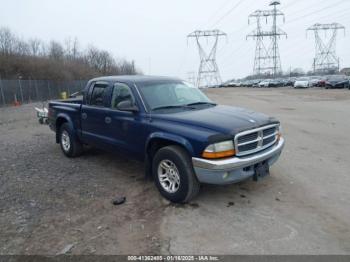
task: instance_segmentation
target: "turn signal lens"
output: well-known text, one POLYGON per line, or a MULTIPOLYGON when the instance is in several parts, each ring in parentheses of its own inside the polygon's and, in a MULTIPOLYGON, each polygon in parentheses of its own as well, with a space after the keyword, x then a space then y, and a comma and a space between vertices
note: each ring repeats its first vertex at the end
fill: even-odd
POLYGON ((281 125, 278 126, 277 137, 277 141, 279 141, 282 136, 282 129, 281 125))
POLYGON ((235 155, 235 151, 233 150, 227 150, 229 151, 215 152, 206 152, 204 151, 202 155, 204 158, 211 159, 215 159, 229 157, 235 155))
POLYGON ((233 146, 233 141, 229 140, 230 141, 225 141, 209 145, 204 151, 202 154, 202 158, 215 159, 229 157, 235 155, 234 144, 233 146))
POLYGON ((282 135, 280 134, 282 133, 278 133, 277 136, 277 141, 279 141, 282 135))

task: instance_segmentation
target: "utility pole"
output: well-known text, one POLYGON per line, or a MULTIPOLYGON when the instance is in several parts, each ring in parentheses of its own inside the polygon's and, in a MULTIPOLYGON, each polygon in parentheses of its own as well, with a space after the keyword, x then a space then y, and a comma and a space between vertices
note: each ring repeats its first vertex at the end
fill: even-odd
POLYGON ((280 5, 280 1, 276 0, 270 3, 270 6, 274 6, 272 10, 257 10, 248 16, 248 24, 251 19, 255 19, 257 24, 257 28, 247 35, 247 38, 251 38, 256 39, 256 45, 254 67, 254 75, 271 74, 275 77, 282 71, 278 45, 278 39, 282 36, 287 36, 287 34, 277 26, 277 20, 279 16, 282 16, 284 20, 284 15, 281 11, 277 9, 277 5, 280 5), (265 18, 267 24, 268 17, 272 17, 273 23, 271 30, 263 30, 261 26, 261 19, 265 18), (266 37, 272 40, 268 48, 265 47, 264 40, 266 37))
POLYGON ((3 106, 7 105, 6 104, 4 93, 3 88, 1 76, 0 77, 0 87, 1 95, 3 103, 3 106))
POLYGON ((196 86, 200 88, 203 87, 208 87, 221 84, 222 82, 219 71, 216 61, 216 52, 219 38, 227 34, 217 29, 214 30, 207 30, 203 31, 201 30, 197 30, 191 33, 186 37, 191 38, 195 38, 198 47, 200 59, 200 64, 198 72, 197 81, 196 86), (208 52, 206 52, 201 41, 201 39, 207 40, 212 39, 213 43, 211 47, 208 52))
POLYGON ((321 74, 334 73, 339 72, 339 59, 336 55, 336 39, 338 30, 344 30, 345 35, 345 27, 339 23, 325 24, 316 23, 307 29, 307 31, 313 31, 315 38, 315 57, 313 61, 313 69, 314 73, 323 73, 321 74), (320 34, 323 30, 325 34, 330 31, 331 35, 329 39, 325 39, 324 42, 320 34))
POLYGON ((22 76, 19 76, 18 79, 19 86, 21 99, 21 102, 23 105, 24 101, 23 92, 21 82, 22 76))

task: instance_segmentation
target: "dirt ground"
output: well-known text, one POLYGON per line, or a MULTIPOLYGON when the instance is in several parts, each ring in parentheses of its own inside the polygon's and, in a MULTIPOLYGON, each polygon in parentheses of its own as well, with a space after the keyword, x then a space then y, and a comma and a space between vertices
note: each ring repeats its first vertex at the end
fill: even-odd
POLYGON ((350 164, 348 160, 350 149, 350 90, 325 90, 319 89, 297 90, 286 88, 266 89, 229 88, 205 90, 211 99, 219 103, 250 108, 277 117, 282 123, 286 146, 281 158, 271 169, 271 176, 257 183, 250 180, 235 185, 221 186, 203 185, 198 197, 188 205, 173 205, 162 199, 152 183, 143 179, 143 164, 116 155, 112 155, 95 149, 89 149, 81 158, 71 159, 64 157, 54 139, 54 135, 47 126, 38 125, 32 105, 0 109, 0 254, 42 254, 51 255, 63 253, 78 254, 302 254, 350 254, 350 164), (126 196, 126 203, 115 207, 111 202, 114 196, 126 196))

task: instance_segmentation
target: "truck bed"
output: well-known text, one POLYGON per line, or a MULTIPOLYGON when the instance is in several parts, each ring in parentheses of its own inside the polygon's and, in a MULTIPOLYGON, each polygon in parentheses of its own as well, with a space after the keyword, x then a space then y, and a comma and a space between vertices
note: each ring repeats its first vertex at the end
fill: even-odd
POLYGON ((73 98, 58 100, 54 100, 50 101, 48 105, 50 114, 48 119, 49 121, 49 125, 52 130, 56 131, 56 121, 58 117, 62 116, 69 115, 72 122, 73 127, 77 130, 78 133, 80 133, 81 127, 80 119, 81 117, 81 108, 83 100, 83 98, 81 97, 75 97, 77 98, 73 98))
POLYGON ((54 102, 69 103, 78 104, 82 104, 83 98, 84 97, 80 96, 79 97, 64 99, 53 100, 49 102, 54 102))

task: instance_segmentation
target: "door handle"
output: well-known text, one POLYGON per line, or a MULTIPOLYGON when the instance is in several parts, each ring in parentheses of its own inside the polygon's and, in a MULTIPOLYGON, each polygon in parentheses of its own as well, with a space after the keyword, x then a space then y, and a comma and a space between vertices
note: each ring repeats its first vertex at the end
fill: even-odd
POLYGON ((87 114, 86 113, 82 113, 82 119, 85 119, 83 120, 87 119, 87 114))
POLYGON ((106 124, 110 124, 112 121, 111 117, 105 117, 105 122, 106 124))

